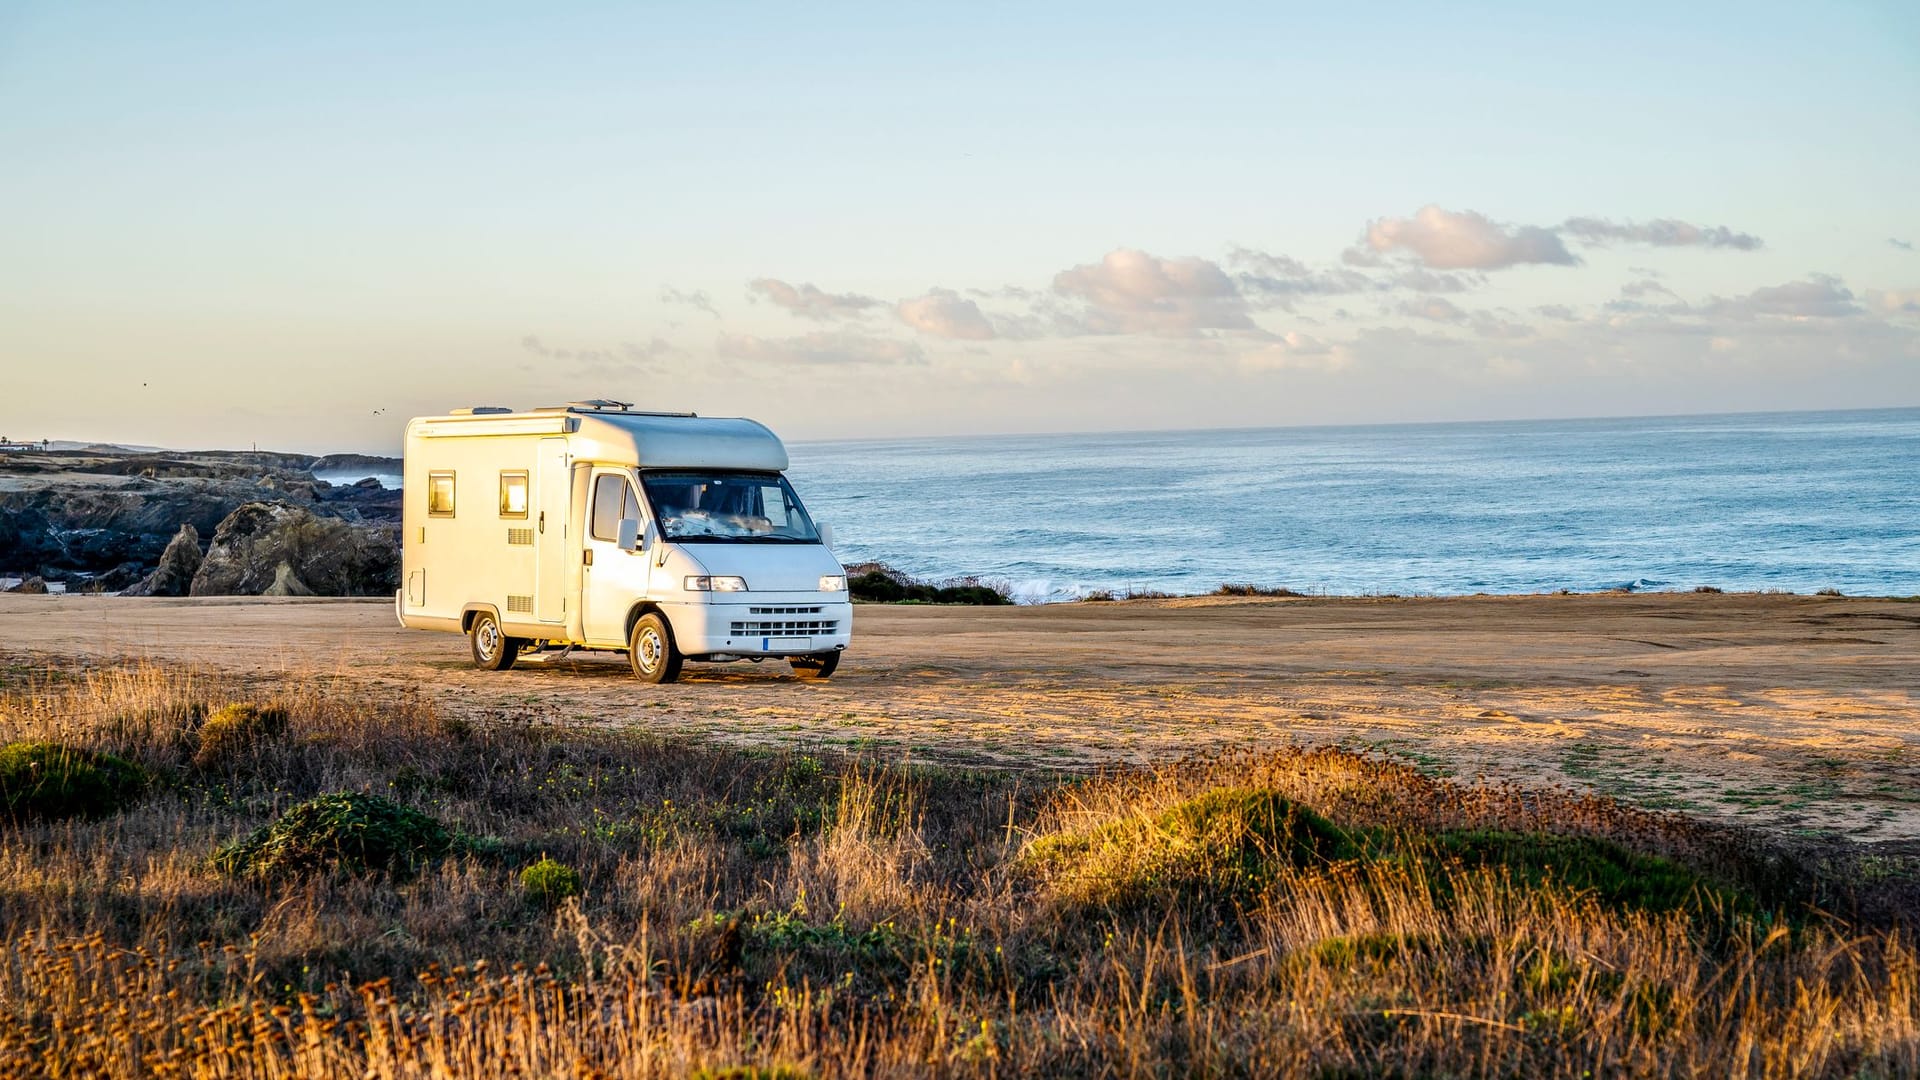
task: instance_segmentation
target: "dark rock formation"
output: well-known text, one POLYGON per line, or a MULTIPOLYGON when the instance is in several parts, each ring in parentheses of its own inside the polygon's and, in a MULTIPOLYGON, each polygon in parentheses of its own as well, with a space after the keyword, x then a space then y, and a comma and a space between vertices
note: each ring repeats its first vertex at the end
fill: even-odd
POLYGON ((195 577, 203 562, 199 533, 192 524, 184 524, 168 544, 161 557, 157 569, 145 579, 127 590, 125 595, 176 597, 189 595, 195 577))
POLYGON ((190 595, 319 595, 342 596, 380 595, 391 593, 398 583, 399 552, 397 528, 359 524, 319 515, 287 502, 258 502, 241 506, 220 523, 190 589, 190 595))
POLYGON ((46 582, 41 577, 35 576, 26 579, 7 591, 11 593, 22 594, 46 594, 50 591, 46 582))
POLYGON ((190 525, 204 538, 239 507, 254 502, 283 502, 353 524, 398 524, 401 493, 375 483, 337 485, 315 476, 312 469, 323 462, 363 471, 360 475, 399 475, 398 459, 346 455, 330 458, 258 452, 136 452, 104 447, 98 450, 18 451, 0 455, 0 574, 23 577, 36 575, 77 588, 108 589, 132 584, 153 572, 182 525, 190 525))

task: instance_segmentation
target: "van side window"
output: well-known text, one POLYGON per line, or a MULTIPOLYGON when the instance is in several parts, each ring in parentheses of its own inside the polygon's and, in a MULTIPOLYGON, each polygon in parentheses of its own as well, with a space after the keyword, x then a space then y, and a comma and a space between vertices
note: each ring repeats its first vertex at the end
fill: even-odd
POLYGON ((430 472, 428 480, 428 511, 430 516, 453 516, 455 511, 455 473, 450 471, 444 472, 430 472))
POLYGON ((501 472, 500 477, 500 516, 525 519, 528 515, 528 492, 529 474, 523 470, 516 472, 501 472))
POLYGON ((595 539, 613 542, 618 540, 619 523, 624 518, 643 519, 637 498, 625 477, 617 475, 602 475, 596 478, 593 493, 593 508, 591 534, 595 539))

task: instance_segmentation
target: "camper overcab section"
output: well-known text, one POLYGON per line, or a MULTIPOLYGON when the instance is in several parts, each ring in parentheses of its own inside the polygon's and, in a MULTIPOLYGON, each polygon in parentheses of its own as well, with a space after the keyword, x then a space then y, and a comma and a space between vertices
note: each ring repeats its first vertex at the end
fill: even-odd
POLYGON ((613 401, 534 410, 472 409, 409 421, 405 439, 402 579, 395 603, 402 626, 465 633, 476 665, 498 671, 527 651, 587 649, 625 650, 637 675, 651 682, 672 682, 684 661, 787 660, 801 677, 830 676, 850 639, 852 615, 843 568, 830 551, 830 534, 811 520, 784 474, 789 462, 784 446, 769 429, 753 420, 639 412, 613 401))

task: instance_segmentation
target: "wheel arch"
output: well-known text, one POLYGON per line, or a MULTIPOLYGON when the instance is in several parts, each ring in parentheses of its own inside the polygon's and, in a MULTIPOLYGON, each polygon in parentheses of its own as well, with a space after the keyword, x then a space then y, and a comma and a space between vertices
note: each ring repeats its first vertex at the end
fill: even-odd
POLYGON ((463 607, 460 619, 460 629, 462 633, 470 633, 476 616, 483 612, 491 615, 497 624, 501 624, 501 617, 498 609, 495 605, 484 603, 471 603, 463 607))
POLYGON ((624 625, 624 638, 630 641, 636 624, 647 614, 658 614, 670 633, 674 631, 671 618, 659 603, 649 600, 639 600, 634 603, 627 614, 624 625))

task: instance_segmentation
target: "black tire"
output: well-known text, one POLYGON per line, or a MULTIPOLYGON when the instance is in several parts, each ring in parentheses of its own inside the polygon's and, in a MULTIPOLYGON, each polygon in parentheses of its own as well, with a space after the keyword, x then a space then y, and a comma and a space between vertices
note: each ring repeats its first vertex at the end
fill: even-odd
POLYGON ((789 658, 796 677, 806 679, 825 679, 831 676, 837 668, 842 653, 838 651, 789 658))
POLYGON ((472 656, 475 666, 484 670, 503 671, 512 668, 524 643, 522 639, 509 637, 504 634, 495 616, 488 612, 481 612, 475 615, 469 633, 472 656))
POLYGON ((648 613, 635 622, 629 637, 629 660, 635 675, 645 682, 656 684, 671 683, 677 680, 682 670, 684 659, 674 642, 669 624, 658 613, 648 613))

